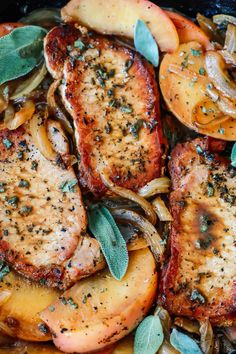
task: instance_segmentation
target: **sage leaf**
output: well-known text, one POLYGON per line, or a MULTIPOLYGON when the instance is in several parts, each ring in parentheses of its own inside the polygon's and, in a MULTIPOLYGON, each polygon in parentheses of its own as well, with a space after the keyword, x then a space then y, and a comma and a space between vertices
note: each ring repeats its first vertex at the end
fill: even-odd
POLYGON ((40 27, 36 26, 26 26, 17 28, 7 35, 0 38, 0 85, 8 81, 18 78, 27 74, 31 71, 42 61, 43 57, 43 39, 47 32, 46 30, 40 27))
POLYGON ((148 61, 152 63, 153 66, 157 67, 159 63, 159 53, 157 44, 152 34, 146 25, 142 20, 138 19, 135 26, 134 37, 134 42, 136 50, 145 57, 148 61))
POLYGON ((111 273, 117 280, 121 280, 125 274, 127 270, 128 264, 128 252, 127 248, 126 243, 120 231, 108 209, 105 207, 100 205, 96 205, 89 208, 88 213, 88 220, 89 228, 92 233, 98 241, 100 243, 101 249, 107 262, 109 269, 111 273))
POLYGON ((173 329, 171 334, 170 337, 170 342, 172 346, 176 349, 182 354, 190 354, 188 353, 195 354, 202 354, 202 352, 199 347, 194 340, 187 335, 174 329, 173 329))
POLYGON ((231 165, 234 167, 236 167, 236 143, 234 143, 231 153, 231 165))
POLYGON ((134 354, 156 354, 158 350, 162 344, 164 339, 163 331, 161 322, 159 317, 157 316, 150 315, 143 320, 138 327, 135 334, 134 347, 134 354))

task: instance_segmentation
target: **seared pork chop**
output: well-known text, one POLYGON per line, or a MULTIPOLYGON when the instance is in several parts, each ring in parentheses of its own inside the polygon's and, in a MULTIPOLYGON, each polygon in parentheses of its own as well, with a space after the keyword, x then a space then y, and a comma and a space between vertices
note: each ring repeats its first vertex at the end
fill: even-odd
MULTIPOLYGON (((4 130, 0 132, 0 201, 1 205, 0 212, 0 258, 4 260, 19 272, 27 277, 44 283, 50 286, 66 288, 80 278, 88 275, 103 267, 104 263, 100 252, 100 248, 96 240, 89 237, 83 237, 87 223, 85 209, 83 205, 80 191, 73 168, 65 165, 59 158, 59 164, 54 164, 43 157, 32 141, 28 124, 14 131, 4 130)), ((68 160, 68 143, 65 137, 60 133, 60 125, 56 122, 49 121, 48 128, 50 139, 59 150, 64 161, 68 160)))
POLYGON ((170 197, 170 204, 174 220, 171 232, 171 256, 162 278, 161 290, 162 294, 161 299, 163 304, 171 314, 193 317, 199 319, 210 318, 211 323, 215 325, 231 325, 236 323, 236 213, 236 179, 235 172, 230 169, 229 161, 221 158, 208 150, 208 139, 197 139, 193 141, 178 145, 172 152, 169 168, 173 184, 173 190, 170 197))
POLYGON ((82 186, 96 194, 100 194, 106 190, 101 178, 101 171, 105 170, 113 182, 130 189, 136 190, 154 178, 160 176, 162 163, 161 130, 159 118, 159 96, 153 68, 136 53, 104 37, 88 33, 82 34, 80 29, 70 25, 53 28, 47 35, 45 41, 45 56, 48 69, 55 79, 61 79, 60 91, 64 105, 73 118, 76 130, 78 150, 80 155, 80 181, 82 186))

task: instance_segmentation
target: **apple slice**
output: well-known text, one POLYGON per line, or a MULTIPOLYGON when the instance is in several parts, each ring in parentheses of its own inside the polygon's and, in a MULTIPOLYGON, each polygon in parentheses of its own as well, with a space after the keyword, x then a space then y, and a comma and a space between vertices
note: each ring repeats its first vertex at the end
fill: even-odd
POLYGON ((78 352, 85 353, 101 349, 110 345, 120 339, 133 330, 147 313, 156 297, 157 285, 157 275, 155 262, 152 254, 148 248, 129 253, 129 266, 126 274, 122 280, 118 281, 112 277, 107 269, 89 278, 80 281, 67 291, 56 301, 41 313, 40 317, 48 326, 53 334, 53 339, 54 343, 59 349, 68 353, 78 352))
POLYGON ((173 23, 167 15, 161 8, 149 1, 145 0, 72 0, 61 10, 62 19, 66 22, 77 22, 82 25, 92 29, 100 33, 122 36, 133 39, 134 33, 134 27, 138 19, 142 19, 148 26, 153 35, 156 40, 161 51, 166 52, 173 52, 178 48, 179 42, 178 34, 173 23))
POLYGON ((173 22, 177 30, 179 37, 180 43, 186 43, 192 41, 196 41, 203 45, 206 50, 208 50, 213 49, 213 45, 211 43, 208 36, 204 33, 202 29, 196 25, 196 24, 185 17, 177 13, 170 11, 165 10, 165 12, 170 18, 173 22))
POLYGON ((170 111, 185 125, 191 129, 203 134, 211 136, 220 139, 232 141, 236 141, 236 119, 229 118, 222 113, 219 109, 216 102, 207 96, 207 89, 213 87, 210 78, 207 76, 205 64, 205 54, 204 49, 198 42, 189 42, 181 45, 175 53, 165 55, 161 63, 159 75, 160 88, 165 101, 170 111))

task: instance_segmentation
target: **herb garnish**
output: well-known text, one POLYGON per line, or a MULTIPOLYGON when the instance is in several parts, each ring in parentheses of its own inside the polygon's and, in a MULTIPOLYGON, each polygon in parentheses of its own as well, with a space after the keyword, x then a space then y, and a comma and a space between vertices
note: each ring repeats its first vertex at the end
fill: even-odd
POLYGON ((170 342, 172 346, 176 349, 182 354, 190 354, 188 353, 195 354, 202 354, 202 352, 196 343, 192 338, 185 334, 179 331, 174 328, 170 336, 170 342))
POLYGON ((13 144, 9 139, 5 138, 4 140, 3 138, 3 143, 6 148, 6 149, 10 149, 11 148, 13 144))
POLYGON ((208 215, 201 215, 200 218, 200 229, 201 233, 204 233, 208 231, 209 227, 213 222, 212 221, 209 217, 208 215))
POLYGON ((23 216, 27 216, 32 212, 33 208, 30 206, 22 206, 19 213, 23 216))
POLYGON ((231 153, 231 165, 234 167, 236 167, 236 143, 234 143, 231 153))
POLYGON ((5 191, 5 189, 6 183, 2 182, 0 182, 0 193, 4 193, 5 191))
POLYGON ((75 192, 74 188, 78 183, 77 179, 72 179, 74 180, 63 182, 65 183, 62 183, 60 187, 59 187, 63 193, 71 192, 75 192))
POLYGON ((194 56, 199 57, 202 53, 202 51, 200 50, 198 50, 191 48, 191 54, 194 56))
POLYGON ((205 75, 206 71, 204 67, 200 67, 202 68, 199 68, 199 74, 201 75, 205 75))
POLYGON ((74 47, 77 48, 81 49, 81 50, 85 49, 85 45, 82 41, 78 39, 78 41, 77 39, 74 43, 74 47))
POLYGON ((196 289, 194 289, 191 294, 190 296, 190 300, 193 301, 198 301, 203 304, 205 303, 205 299, 203 295, 196 289))
POLYGON ((132 136, 136 139, 140 138, 139 137, 139 132, 142 126, 143 126, 143 121, 144 123, 143 119, 138 119, 137 122, 134 123, 130 128, 130 132, 132 136))
POLYGON ((30 186, 29 182, 23 179, 21 179, 18 184, 19 187, 24 188, 29 188, 29 184, 30 186))
POLYGON ((125 64, 125 68, 126 72, 128 72, 130 68, 131 68, 133 64, 133 60, 129 59, 127 60, 126 60, 125 64))
POLYGON ((128 266, 128 253, 126 243, 121 233, 108 209, 98 204, 98 205, 91 206, 88 210, 88 220, 89 228, 92 233, 96 238, 100 244, 103 253, 108 265, 109 269, 111 273, 117 280, 121 280, 125 274, 128 266))
POLYGON ((138 19, 135 26, 134 38, 134 42, 136 50, 145 57, 148 61, 152 63, 153 66, 157 67, 159 63, 159 53, 157 44, 152 34, 149 29, 144 22, 140 19, 138 19))
POLYGON ((159 317, 158 316, 150 315, 143 320, 137 328, 135 335, 134 348, 134 354, 154 354, 158 352, 158 350, 163 342, 164 338, 163 330, 161 322, 159 317))
POLYGON ((2 261, 0 259, 0 281, 2 281, 5 276, 10 273, 10 269, 8 265, 7 265, 2 261))
POLYGON ((0 85, 8 81, 18 78, 27 74, 33 70, 41 61, 43 57, 43 39, 47 32, 44 28, 37 26, 25 26, 14 29, 11 33, 0 38, 0 85))
POLYGON ((7 196, 6 199, 5 199, 8 204, 16 208, 18 206, 19 198, 16 196, 15 196, 8 198, 7 196))

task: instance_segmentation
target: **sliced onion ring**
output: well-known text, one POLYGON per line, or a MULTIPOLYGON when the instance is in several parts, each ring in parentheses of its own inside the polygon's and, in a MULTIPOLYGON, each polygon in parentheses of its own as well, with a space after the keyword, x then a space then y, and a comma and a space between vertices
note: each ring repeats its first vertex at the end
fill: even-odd
POLYGON ((35 111, 35 106, 34 102, 30 100, 26 100, 23 104, 21 109, 17 112, 15 113, 13 105, 9 105, 5 112, 4 121, 4 122, 6 126, 9 130, 14 130, 26 122, 31 119, 35 111))
POLYGON ((34 114, 33 118, 30 121, 30 130, 34 143, 39 150, 45 158, 49 160, 54 161, 56 160, 57 156, 56 152, 53 150, 52 145, 48 138, 47 134, 47 130, 45 124, 47 117, 45 112, 45 117, 43 118, 37 113, 38 114, 34 114))
POLYGON ((200 342, 202 350, 204 354, 211 354, 213 353, 214 345, 214 336, 211 324, 209 320, 204 320, 206 321, 200 321, 200 327, 199 329, 201 337, 200 342))
POLYGON ((226 63, 233 66, 236 66, 236 53, 232 53, 232 54, 230 53, 226 50, 220 50, 219 52, 223 58, 226 63))
POLYGON ((207 93, 210 98, 216 103, 221 112, 225 114, 226 116, 230 116, 231 118, 236 119, 236 103, 234 103, 227 98, 221 95, 220 97, 219 94, 216 90, 212 89, 207 89, 207 93), (217 95, 219 97, 216 99, 217 95))
POLYGON ((231 23, 236 25, 236 17, 230 15, 222 14, 218 14, 213 16, 213 22, 218 25, 221 25, 227 23, 231 23))
POLYGON ((157 262, 162 262, 164 257, 163 258, 165 249, 161 238, 156 229, 147 219, 135 212, 130 210, 122 209, 111 209, 110 211, 114 217, 115 218, 117 219, 126 221, 133 224, 139 228, 143 233, 143 235, 151 249, 154 256, 157 262))
POLYGON ((236 25, 230 24, 227 27, 226 35, 225 39, 224 48, 225 49, 230 53, 232 54, 232 53, 236 52, 236 25))
POLYGON ((167 177, 159 177, 161 178, 157 178, 151 181, 144 186, 142 187, 138 190, 138 194, 143 197, 146 198, 150 197, 156 194, 163 193, 168 193, 169 191, 170 185, 171 183, 169 178, 167 177))
POLYGON ((154 209, 155 210, 160 221, 173 221, 172 215, 170 213, 164 202, 160 197, 156 197, 152 202, 154 209))
POLYGON ((71 125, 69 121, 65 115, 59 107, 56 102, 55 97, 55 92, 59 86, 61 81, 60 78, 59 80, 55 80, 50 86, 47 95, 47 101, 50 108, 57 118, 61 123, 64 128, 68 133, 72 135, 73 134, 73 130, 71 125))
POLYGON ((32 75, 27 79, 22 82, 16 89, 12 94, 10 97, 11 100, 15 100, 27 95, 30 93, 39 86, 39 85, 43 80, 45 77, 47 73, 46 65, 44 64, 43 64, 40 69, 39 69, 32 75))
POLYGON ((105 171, 103 171, 105 170, 101 171, 101 176, 102 180, 106 187, 114 193, 122 197, 130 200, 136 203, 143 209, 145 213, 147 218, 151 224, 155 225, 157 220, 156 214, 151 204, 146 200, 142 197, 140 196, 136 193, 128 189, 115 185, 110 179, 105 171))
POLYGON ((228 97, 232 99, 236 99, 236 85, 230 77, 227 72, 226 66, 224 61, 221 55, 217 52, 212 51, 208 51, 207 53, 206 51, 205 62, 206 70, 209 77, 216 88, 223 94, 228 97))

